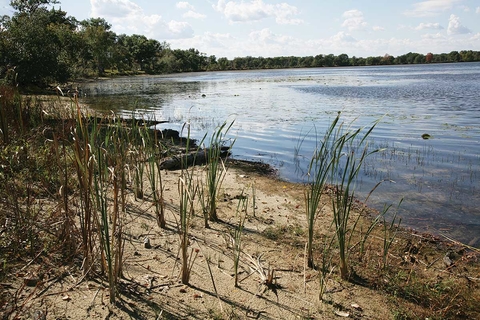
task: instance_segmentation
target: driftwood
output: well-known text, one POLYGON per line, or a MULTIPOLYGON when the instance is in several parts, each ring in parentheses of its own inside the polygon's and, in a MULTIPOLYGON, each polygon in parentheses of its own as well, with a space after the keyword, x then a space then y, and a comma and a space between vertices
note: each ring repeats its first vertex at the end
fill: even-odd
MULTIPOLYGON (((197 151, 170 157, 163 160, 160 164, 160 169, 171 170, 178 170, 182 168, 182 167, 186 167, 194 165, 200 165, 208 163, 208 156, 209 148, 205 148, 197 151)), ((220 158, 227 158, 230 154, 230 147, 221 147, 220 158)))
POLYGON ((150 120, 144 119, 126 118, 122 118, 118 117, 114 118, 97 117, 91 116, 87 118, 90 122, 95 122, 100 124, 102 123, 106 123, 110 124, 115 123, 121 123, 125 125, 130 127, 137 126, 142 126, 151 127, 160 124, 167 123, 170 121, 164 121, 150 120))

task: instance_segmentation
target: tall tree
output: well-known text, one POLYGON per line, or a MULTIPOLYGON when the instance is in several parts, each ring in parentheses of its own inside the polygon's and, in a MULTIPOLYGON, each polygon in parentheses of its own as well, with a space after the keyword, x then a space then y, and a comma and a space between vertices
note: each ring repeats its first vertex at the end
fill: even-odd
POLYGON ((49 5, 57 4, 60 2, 56 0, 11 0, 10 4, 14 9, 20 13, 32 14, 39 9, 44 9, 49 5))
POLYGON ((80 22, 81 28, 80 32, 87 47, 88 58, 90 58, 94 65, 93 67, 97 70, 98 75, 104 74, 105 68, 110 67, 109 61, 113 53, 113 47, 115 42, 116 36, 115 32, 110 31, 111 26, 104 18, 91 18, 80 22))
POLYGON ((19 1, 12 1, 12 5, 17 11, 10 20, 4 20, 2 32, 2 39, 7 43, 8 51, 3 58, 5 64, 14 68, 17 75, 16 79, 20 84, 32 83, 43 86, 51 82, 65 82, 70 76, 66 62, 62 60, 62 54, 64 47, 57 31, 61 28, 74 29, 74 19, 66 16, 66 12, 53 9, 49 10, 45 7, 50 4, 57 3, 56 1, 38 0, 19 1))

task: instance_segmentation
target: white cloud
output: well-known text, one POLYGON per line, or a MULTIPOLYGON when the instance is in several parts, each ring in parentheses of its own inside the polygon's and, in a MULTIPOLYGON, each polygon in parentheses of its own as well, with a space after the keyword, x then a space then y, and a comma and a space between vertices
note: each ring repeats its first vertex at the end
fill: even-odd
POLYGON ((417 27, 413 28, 416 30, 433 29, 438 29, 436 30, 445 29, 438 23, 420 23, 417 27))
POLYGON ((380 26, 373 26, 372 29, 374 31, 385 31, 385 28, 384 28, 380 26))
POLYGON ((468 6, 462 5, 458 7, 463 10, 465 12, 470 12, 470 8, 468 6))
POLYGON ((192 5, 187 2, 177 2, 176 5, 177 8, 181 9, 185 9, 194 10, 194 6, 192 5))
POLYGON ((297 8, 286 3, 274 4, 267 4, 260 0, 252 0, 249 2, 245 2, 218 0, 217 4, 213 4, 213 8, 224 15, 230 22, 243 22, 256 21, 271 17, 274 17, 278 24, 302 24, 304 20, 292 18, 300 13, 297 8))
POLYGON ((330 38, 332 40, 336 43, 343 42, 354 42, 358 41, 349 34, 342 31, 340 32, 339 32, 330 38))
POLYGON ((479 14, 480 14, 480 7, 477 7, 476 9, 476 13, 479 14))
POLYGON ((424 39, 445 39, 445 36, 440 33, 435 33, 437 34, 425 34, 421 36, 424 39))
POLYGON ((228 33, 224 34, 207 32, 202 35, 196 35, 191 38, 187 39, 174 39, 170 41, 172 48, 187 49, 194 47, 200 51, 205 53, 209 55, 216 54, 220 56, 227 56, 226 52, 231 49, 231 45, 233 45, 238 41, 228 33))
POLYGON ((471 33, 471 30, 470 30, 461 24, 460 19, 459 17, 453 14, 451 14, 449 20, 449 22, 447 32, 450 35, 464 34, 471 33))
POLYGON ((413 4, 413 9, 405 11, 404 14, 408 16, 417 17, 424 17, 437 15, 443 12, 452 8, 454 4, 459 2, 463 0, 426 0, 413 4))
POLYGON ((189 10, 182 15, 183 18, 202 19, 206 18, 206 15, 199 13, 195 10, 195 7, 187 2, 178 2, 175 6, 179 9, 189 10))
POLYGON ((124 18, 131 14, 135 15, 142 14, 143 10, 136 4, 128 0, 90 0, 91 6, 91 16, 94 17, 117 18, 124 18))
POLYGON ((143 9, 135 3, 129 0, 90 0, 91 8, 91 16, 105 18, 108 22, 112 24, 112 28, 116 33, 137 34, 142 34, 150 38, 153 38, 161 41, 179 38, 188 38, 193 36, 193 28, 187 23, 173 20, 169 22, 164 21, 160 15, 145 13, 143 9))
POLYGON ((342 16, 345 19, 341 26, 344 27, 348 28, 349 31, 357 30, 361 30, 365 28, 367 24, 364 20, 363 13, 358 10, 355 9, 344 12, 342 16))
POLYGON ((182 17, 187 18, 199 19, 203 19, 206 18, 206 15, 190 10, 189 11, 183 14, 182 17))

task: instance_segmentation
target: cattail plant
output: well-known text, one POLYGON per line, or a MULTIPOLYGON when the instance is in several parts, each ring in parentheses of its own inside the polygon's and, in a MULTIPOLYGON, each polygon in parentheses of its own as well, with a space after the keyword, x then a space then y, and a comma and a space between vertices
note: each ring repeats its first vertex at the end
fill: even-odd
POLYGON ((323 138, 319 143, 317 140, 317 146, 310 161, 307 174, 309 183, 305 195, 305 203, 308 228, 307 253, 307 259, 308 267, 314 268, 313 249, 313 240, 315 223, 319 210, 320 200, 330 173, 334 158, 333 157, 335 153, 336 128, 340 118, 340 112, 327 130, 323 138))
MULTIPOLYGON (((401 223, 401 218, 397 218, 397 214, 395 213, 392 218, 390 223, 389 225, 383 216, 383 229, 384 233, 383 244, 383 250, 382 254, 383 260, 383 268, 384 270, 387 266, 387 259, 389 250, 392 244, 395 239, 401 223)), ((402 201, 401 200, 399 205, 400 205, 402 201)))
MULTIPOLYGON (((159 144, 158 143, 158 134, 155 129, 153 133, 153 137, 145 130, 142 131, 142 136, 146 141, 146 155, 148 163, 147 168, 148 180, 150 184, 153 199, 155 208, 157 223, 160 228, 166 228, 165 212, 165 208, 163 196, 163 183, 161 175, 160 164, 157 158, 159 144)), ((138 177, 141 179, 141 176, 138 177)))
POLYGON ((343 125, 339 126, 337 130, 337 137, 333 151, 333 161, 331 167, 331 174, 332 182, 336 183, 337 188, 332 198, 333 220, 335 228, 335 236, 338 244, 340 263, 340 274, 342 279, 346 280, 349 278, 348 263, 348 257, 351 237, 358 221, 358 217, 352 225, 351 216, 351 210, 354 202, 355 190, 355 182, 361 168, 366 158, 371 154, 380 151, 378 150, 368 151, 368 145, 365 141, 376 125, 376 122, 363 136, 357 145, 357 139, 360 135, 363 129, 361 128, 343 133, 343 125))
POLYGON ((210 139, 210 145, 206 151, 207 161, 207 179, 206 177, 207 193, 208 213, 210 221, 218 221, 216 202, 219 190, 227 171, 224 161, 222 157, 222 153, 226 152, 228 153, 234 142, 234 140, 230 146, 225 149, 225 142, 228 132, 235 122, 233 120, 229 125, 225 122, 215 130, 210 139))
MULTIPOLYGON (((195 259, 192 260, 192 256, 189 257, 188 253, 189 241, 189 233, 190 219, 194 213, 194 204, 197 191, 194 178, 194 165, 190 170, 188 166, 187 156, 182 157, 181 169, 181 173, 178 184, 178 190, 180 198, 180 203, 179 207, 180 213, 179 233, 180 237, 180 250, 182 263, 181 280, 183 284, 188 284, 190 279, 190 275, 195 259)), ((186 154, 188 155, 191 147, 190 130, 190 123, 185 123, 182 129, 187 129, 186 148, 186 154)), ((198 152, 198 147, 194 152, 194 157, 198 152)), ((192 250, 191 255, 194 253, 192 250)))
POLYGON ((98 130, 98 125, 96 117, 90 125, 91 129, 87 128, 87 124, 85 123, 78 104, 77 105, 77 125, 72 132, 73 140, 72 148, 75 159, 74 163, 76 170, 78 182, 78 188, 80 203, 78 215, 80 219, 80 226, 82 237, 82 246, 84 262, 83 263, 83 270, 84 274, 88 273, 93 267, 94 259, 94 204, 92 200, 94 192, 93 185, 94 170, 95 170, 93 150, 90 141, 95 141, 98 130))
POLYGON ((232 242, 233 242, 234 264, 234 283, 235 287, 238 287, 238 269, 240 260, 240 256, 242 251, 242 243, 241 243, 244 225, 247 215, 248 201, 248 197, 244 196, 243 189, 239 198, 239 202, 237 206, 236 215, 238 218, 238 224, 233 233, 232 242))

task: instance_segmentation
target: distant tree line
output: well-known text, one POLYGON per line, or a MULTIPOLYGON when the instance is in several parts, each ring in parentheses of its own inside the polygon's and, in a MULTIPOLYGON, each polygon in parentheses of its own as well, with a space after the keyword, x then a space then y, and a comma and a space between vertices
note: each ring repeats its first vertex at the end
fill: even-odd
POLYGON ((480 52, 471 50, 438 54, 429 53, 425 55, 412 52, 396 57, 387 54, 383 56, 363 58, 341 54, 337 56, 332 54, 301 57, 294 56, 265 58, 261 57, 238 57, 231 60, 224 57, 218 59, 213 55, 209 56, 193 48, 186 50, 172 49, 168 43, 146 38, 142 35, 118 35, 111 30, 111 25, 103 18, 95 18, 79 21, 60 9, 48 9, 49 5, 58 4, 57 0, 13 0, 10 4, 15 11, 12 17, 8 16, 0 17, 0 81, 24 85, 32 84, 43 86, 54 83, 64 83, 73 79, 119 74, 124 75, 144 73, 154 74, 207 71, 326 67, 435 63, 480 61, 480 52))

